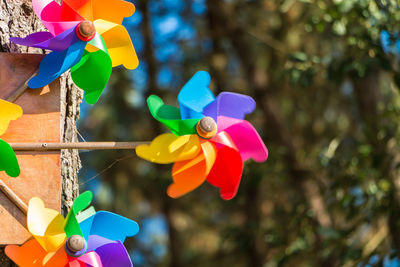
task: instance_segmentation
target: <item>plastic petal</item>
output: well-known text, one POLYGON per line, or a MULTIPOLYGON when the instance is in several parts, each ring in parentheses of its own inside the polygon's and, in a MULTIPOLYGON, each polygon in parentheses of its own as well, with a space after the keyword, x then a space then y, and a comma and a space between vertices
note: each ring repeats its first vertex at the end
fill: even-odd
MULTIPOLYGON (((96 252, 90 251, 92 252, 88 252, 81 256, 77 258, 75 258, 68 256, 69 262, 70 260, 69 265, 72 266, 79 264, 81 265, 79 266, 92 267, 103 267, 100 257, 96 252)), ((114 266, 118 266, 120 265, 116 265, 114 266)))
POLYGON ((64 51, 60 52, 53 52, 45 56, 40 64, 39 69, 38 75, 34 77, 29 80, 28 85, 31 88, 40 88, 46 86, 57 78, 62 74, 80 61, 87 42, 77 41, 64 51))
POLYGON ((179 93, 178 98, 179 105, 182 119, 200 119, 205 116, 202 113, 203 109, 212 102, 213 102, 215 98, 209 87, 211 81, 211 77, 207 72, 203 71, 199 71, 189 80, 179 93))
POLYGON ((20 170, 17 158, 16 157, 15 153, 11 147, 8 143, 0 139, 0 171, 4 171, 11 177, 18 177, 20 174, 20 170))
POLYGON ((75 31, 75 26, 65 31, 54 37, 51 33, 47 32, 40 32, 34 33, 24 38, 18 38, 13 37, 9 40, 15 43, 21 45, 33 47, 55 51, 64 51, 75 42, 79 41, 75 31))
POLYGON ((6 246, 5 251, 6 255, 14 262, 21 267, 45 267, 64 266, 68 263, 67 260, 67 256, 63 248, 60 249, 55 252, 51 253, 47 253, 35 239, 31 239, 25 243, 21 246, 14 245, 10 245, 6 246))
POLYGON ((23 112, 22 108, 19 106, 13 103, 3 100, 0 99, 0 136, 4 134, 6 131, 9 125, 10 121, 15 120, 22 116, 23 112))
POLYGON ((81 60, 76 65, 72 67, 71 72, 71 76, 75 84, 85 92, 85 99, 87 103, 91 104, 95 104, 98 100, 107 84, 112 72, 111 60, 106 48, 104 42, 102 38, 99 34, 96 34, 96 37, 88 43, 99 49, 94 52, 85 51, 83 55, 81 60))
POLYGON ((114 241, 107 239, 101 237, 96 235, 90 235, 88 243, 88 251, 94 251, 100 256, 103 267, 109 267, 120 266, 129 267, 133 266, 129 254, 123 244, 119 241, 114 241))
POLYGON ((249 122, 245 121, 241 121, 241 122, 233 125, 226 129, 225 130, 229 135, 237 148, 238 149, 243 161, 245 161, 251 158, 257 162, 263 162, 267 160, 268 156, 268 150, 263 141, 259 135, 256 130, 249 122))
POLYGON ((224 92, 219 94, 215 100, 204 108, 203 115, 212 117, 217 121, 218 116, 224 116, 243 120, 246 114, 250 114, 255 110, 256 106, 254 99, 249 96, 235 93, 228 92, 224 92))
POLYGON ((119 215, 110 212, 104 211, 98 211, 95 215, 80 223, 82 228, 89 228, 86 224, 90 224, 90 235, 97 235, 114 241, 118 240, 122 242, 128 237, 134 236, 138 233, 139 229, 138 224, 134 221, 119 215))
POLYGON ((125 17, 129 17, 133 15, 135 11, 135 7, 133 4, 126 1, 118 0, 106 0, 108 1, 100 0, 63 0, 70 6, 83 17, 88 20, 95 21, 93 20, 101 19, 109 21, 114 23, 121 24, 125 17))
POLYGON ((58 212, 54 210, 46 208, 45 207, 44 203, 40 198, 34 197, 29 202, 27 218, 27 223, 29 231, 47 252, 54 252, 64 244, 66 237, 63 227, 64 219, 62 215, 58 212))
POLYGON ((220 188, 220 194, 222 199, 228 200, 232 199, 236 194, 239 187, 243 169, 243 162, 239 153, 236 149, 227 146, 223 146, 218 148, 217 155, 214 165, 212 169, 207 178, 207 181, 211 184, 219 188, 220 188))
POLYGON ((196 158, 190 160, 178 162, 174 164, 172 172, 173 182, 168 188, 167 193, 170 197, 174 198, 178 198, 192 191, 198 187, 204 182, 214 163, 216 155, 216 147, 211 142, 205 141, 201 145, 203 153, 199 154, 196 158))
POLYGON ((167 133, 168 134, 163 134, 155 138, 150 145, 142 145, 136 148, 136 154, 140 157, 149 161, 158 163, 163 164, 167 164, 172 163, 177 161, 181 161, 190 159, 196 156, 200 151, 200 146, 199 137, 196 135, 191 135, 177 136, 173 134, 167 133))
POLYGON ((117 66, 122 65, 128 69, 134 69, 138 66, 139 62, 134 48, 128 32, 123 26, 107 21, 99 19, 94 22, 96 30, 103 38, 111 58, 113 67, 117 66))
POLYGON ((196 134, 196 125, 199 119, 192 119, 182 120, 181 118, 179 109, 173 106, 165 105, 163 101, 158 96, 152 95, 147 99, 148 106, 151 113, 154 118, 166 126, 175 134, 180 136, 183 135, 196 134))
POLYGON ((77 25, 77 24, 84 19, 64 4, 60 5, 56 2, 51 0, 32 0, 32 3, 34 11, 39 18, 47 29, 55 36, 77 25))
POLYGON ((84 236, 79 225, 79 223, 76 217, 78 213, 86 209, 90 204, 92 200, 93 196, 92 192, 88 191, 85 191, 85 192, 78 196, 74 201, 73 205, 66 218, 65 219, 64 229, 67 236, 68 237, 72 236, 73 235, 77 235, 84 236))

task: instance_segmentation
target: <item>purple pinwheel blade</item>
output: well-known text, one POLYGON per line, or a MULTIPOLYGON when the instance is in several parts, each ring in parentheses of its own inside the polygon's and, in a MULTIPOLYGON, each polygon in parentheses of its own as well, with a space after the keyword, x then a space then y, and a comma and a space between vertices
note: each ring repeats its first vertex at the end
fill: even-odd
POLYGON ((10 41, 17 44, 27 46, 56 51, 63 51, 67 49, 71 45, 79 40, 75 32, 75 27, 73 27, 54 37, 50 32, 42 32, 34 33, 24 38, 20 38, 14 37, 10 38, 10 41))
POLYGON ((250 114, 255 110, 256 104, 253 98, 249 96, 244 95, 235 93, 228 92, 224 92, 219 94, 215 100, 204 108, 203 113, 204 116, 208 116, 212 118, 217 121, 218 116, 224 116, 238 119, 243 120, 246 114, 250 114))
POLYGON ((181 115, 181 119, 200 119, 203 117, 202 112, 205 107, 212 102, 215 98, 209 87, 211 81, 211 77, 207 72, 203 71, 199 71, 190 79, 182 89, 178 95, 178 99, 181 115))
POLYGON ((129 267, 133 266, 132 262, 128 253, 123 244, 119 241, 114 241, 95 235, 90 235, 88 242, 88 251, 94 251, 100 256, 103 267, 111 267, 115 266, 124 267, 129 267))
POLYGON ((57 78, 62 74, 80 61, 86 46, 86 42, 78 41, 70 46, 69 48, 62 52, 53 52, 45 56, 40 64, 39 69, 38 75, 34 77, 29 80, 28 85, 31 88, 40 88, 46 86, 57 78))

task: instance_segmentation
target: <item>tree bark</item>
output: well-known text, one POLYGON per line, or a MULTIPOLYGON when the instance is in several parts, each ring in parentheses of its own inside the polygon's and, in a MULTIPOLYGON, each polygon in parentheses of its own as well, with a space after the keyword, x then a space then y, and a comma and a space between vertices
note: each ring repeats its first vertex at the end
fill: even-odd
MULTIPOLYGON (((10 43, 9 38, 12 36, 23 37, 29 34, 39 31, 44 31, 45 29, 41 22, 33 12, 31 0, 1 0, 0 7, 0 52, 27 53, 45 53, 40 49, 23 47, 19 47, 14 44, 10 43)), ((63 142, 77 141, 77 133, 76 122, 79 116, 79 105, 82 98, 81 90, 74 86, 68 74, 61 76, 61 116, 60 135, 63 142)), ((72 204, 73 199, 79 194, 79 186, 77 178, 77 174, 81 166, 80 163, 78 151, 74 150, 66 150, 61 152, 62 204, 61 209, 64 214, 68 211, 72 204)), ((0 266, 4 267, 15 266, 4 254, 0 247, 0 266)))

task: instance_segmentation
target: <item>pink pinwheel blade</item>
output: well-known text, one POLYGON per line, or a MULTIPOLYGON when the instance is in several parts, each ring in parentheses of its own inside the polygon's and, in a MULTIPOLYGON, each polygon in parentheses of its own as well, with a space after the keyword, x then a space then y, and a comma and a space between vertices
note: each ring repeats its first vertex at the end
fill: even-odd
POLYGON ((40 32, 32 34, 24 38, 13 37, 9 40, 17 44, 27 46, 50 50, 55 51, 63 51, 65 50, 74 43, 80 41, 76 35, 75 31, 75 27, 73 27, 54 37, 51 33, 47 32, 40 32))
POLYGON ((240 155, 238 151, 233 148, 226 146, 218 148, 216 160, 212 169, 207 178, 207 181, 211 184, 219 188, 221 197, 225 200, 229 200, 233 198, 236 194, 238 190, 242 174, 243 168, 243 162, 240 155))
MULTIPOLYGON (((256 130, 249 122, 245 121, 241 121, 228 127, 224 131, 228 133, 239 152, 241 156, 243 161, 245 161, 251 158, 257 162, 264 162, 268 157, 268 150, 263 141, 259 135, 256 130)), ((219 122, 228 119, 225 117, 219 117, 219 122)))
MULTIPOLYGON (((97 252, 96 252, 90 251, 92 252, 88 252, 76 259, 79 261, 85 264, 90 267, 101 267, 105 266, 103 265, 100 257, 97 252)), ((117 266, 121 266, 119 265, 114 265, 117 266)))
POLYGON ((256 105, 254 99, 249 96, 244 95, 235 93, 228 92, 224 92, 219 94, 216 99, 205 107, 202 113, 203 115, 212 117, 216 121, 218 116, 224 116, 243 120, 246 114, 252 113, 255 109, 256 105))
POLYGON ((88 243, 88 251, 95 251, 99 256, 104 267, 122 266, 127 267, 133 266, 130 258, 128 253, 123 244, 119 241, 114 241, 95 235, 90 235, 88 243))
POLYGON ((63 4, 63 7, 56 2, 51 0, 33 0, 32 2, 34 10, 36 14, 40 19, 46 28, 55 36, 77 25, 80 21, 84 20, 81 16, 63 4))

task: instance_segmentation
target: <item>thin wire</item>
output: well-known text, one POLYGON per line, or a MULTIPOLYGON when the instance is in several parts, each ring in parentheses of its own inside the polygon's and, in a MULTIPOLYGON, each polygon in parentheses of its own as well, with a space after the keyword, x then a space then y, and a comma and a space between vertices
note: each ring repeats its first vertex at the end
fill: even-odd
POLYGON ((79 137, 85 142, 86 142, 86 141, 79 131, 76 129, 76 131, 79 137))
POLYGON ((136 154, 132 154, 127 156, 126 156, 122 158, 117 159, 113 162, 107 167, 97 174, 96 175, 81 183, 79 184, 82 185, 83 185, 97 178, 101 175, 106 172, 110 169, 116 164, 122 161, 132 157, 136 156, 136 154))

